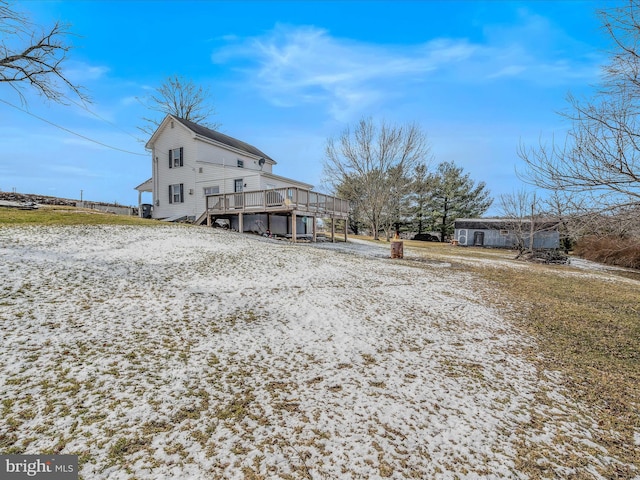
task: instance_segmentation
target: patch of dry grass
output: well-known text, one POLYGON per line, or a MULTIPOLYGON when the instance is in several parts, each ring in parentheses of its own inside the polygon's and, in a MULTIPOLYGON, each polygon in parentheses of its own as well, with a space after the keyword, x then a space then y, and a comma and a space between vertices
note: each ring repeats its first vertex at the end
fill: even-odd
POLYGON ((108 213, 95 210, 65 206, 43 205, 35 210, 23 210, 11 208, 0 208, 0 226, 5 225, 158 225, 158 222, 148 219, 144 219, 134 216, 117 215, 112 213, 108 213))
POLYGON ((611 432, 609 436, 595 440, 621 459, 640 467, 640 448, 634 443, 634 432, 640 429, 640 289, 633 283, 612 283, 604 279, 565 277, 557 274, 557 269, 534 266, 527 270, 497 269, 490 272, 479 269, 475 270, 517 305, 514 317, 519 325, 537 338, 543 354, 538 360, 547 369, 564 373, 564 383, 577 400, 591 407, 593 416, 603 430, 611 432))
MULTIPOLYGON (((602 431, 610 433, 593 440, 621 460, 640 467, 640 448, 634 437, 634 432, 640 431, 640 286, 633 282, 615 280, 614 273, 598 275, 567 275, 571 267, 524 264, 513 260, 508 251, 450 247, 446 245, 423 242, 405 242, 429 258, 458 257, 462 260, 492 257, 510 262, 519 268, 511 268, 506 264, 465 266, 485 281, 487 286, 486 294, 491 302, 506 309, 509 317, 524 330, 536 338, 540 350, 528 352, 531 360, 538 364, 542 371, 560 371, 563 375, 563 384, 578 403, 588 406, 590 414, 602 431)), ((546 474, 541 452, 529 450, 523 445, 520 468, 536 478, 543 478, 546 474)), ((612 464, 602 474, 609 478, 632 478, 632 472, 622 471, 612 464)), ((550 402, 543 394, 537 401, 550 402)), ((620 277, 630 277, 624 272, 620 272, 620 277)))

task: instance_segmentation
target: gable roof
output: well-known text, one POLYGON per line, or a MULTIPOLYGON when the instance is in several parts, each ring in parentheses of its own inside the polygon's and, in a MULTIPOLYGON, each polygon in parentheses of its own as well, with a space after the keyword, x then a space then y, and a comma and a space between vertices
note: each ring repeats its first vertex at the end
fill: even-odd
POLYGON ((257 148, 247 143, 203 126, 182 118, 171 115, 171 117, 178 121, 197 135, 223 144, 256 156, 265 158, 271 162, 276 163, 272 158, 257 148))

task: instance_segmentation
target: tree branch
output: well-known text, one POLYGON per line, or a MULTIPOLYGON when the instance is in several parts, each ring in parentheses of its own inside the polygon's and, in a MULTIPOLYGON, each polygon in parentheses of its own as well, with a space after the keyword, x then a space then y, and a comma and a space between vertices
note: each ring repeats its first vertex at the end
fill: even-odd
POLYGON ((3 39, 0 45, 0 82, 9 83, 19 93, 21 101, 25 102, 22 84, 28 84, 47 99, 62 103, 67 91, 71 91, 83 101, 90 101, 80 86, 72 82, 65 74, 62 67, 67 58, 67 54, 72 47, 64 43, 65 37, 69 35, 68 26, 57 22, 51 29, 38 33, 25 16, 14 11, 9 8, 7 2, 0 0, 0 30, 8 34, 7 39, 3 39))

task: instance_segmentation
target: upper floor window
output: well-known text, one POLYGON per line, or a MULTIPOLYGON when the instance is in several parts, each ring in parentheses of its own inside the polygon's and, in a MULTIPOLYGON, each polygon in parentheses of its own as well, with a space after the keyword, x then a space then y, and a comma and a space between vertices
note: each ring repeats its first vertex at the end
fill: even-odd
POLYGON ((184 203, 184 188, 183 184, 176 184, 172 185, 169 185, 169 203, 184 203))
POLYGON ((169 150, 169 168, 177 167, 181 167, 184 165, 183 158, 183 147, 172 149, 169 150))
POLYGON ((215 186, 205 187, 204 188, 204 194, 205 196, 219 194, 220 189, 218 185, 215 186))
POLYGON ((244 168, 244 161, 240 159, 237 159, 237 167, 240 168, 244 168))

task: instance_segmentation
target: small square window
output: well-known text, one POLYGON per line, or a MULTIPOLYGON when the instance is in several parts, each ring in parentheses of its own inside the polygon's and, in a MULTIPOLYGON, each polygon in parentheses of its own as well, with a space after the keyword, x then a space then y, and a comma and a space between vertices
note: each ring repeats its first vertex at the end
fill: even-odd
POLYGON ((503 230, 505 229, 501 230, 500 231, 500 235, 501 235, 505 236, 509 234, 508 230, 503 230))
POLYGON ((244 168, 244 161, 240 159, 238 159, 237 162, 237 167, 240 168, 244 168))

